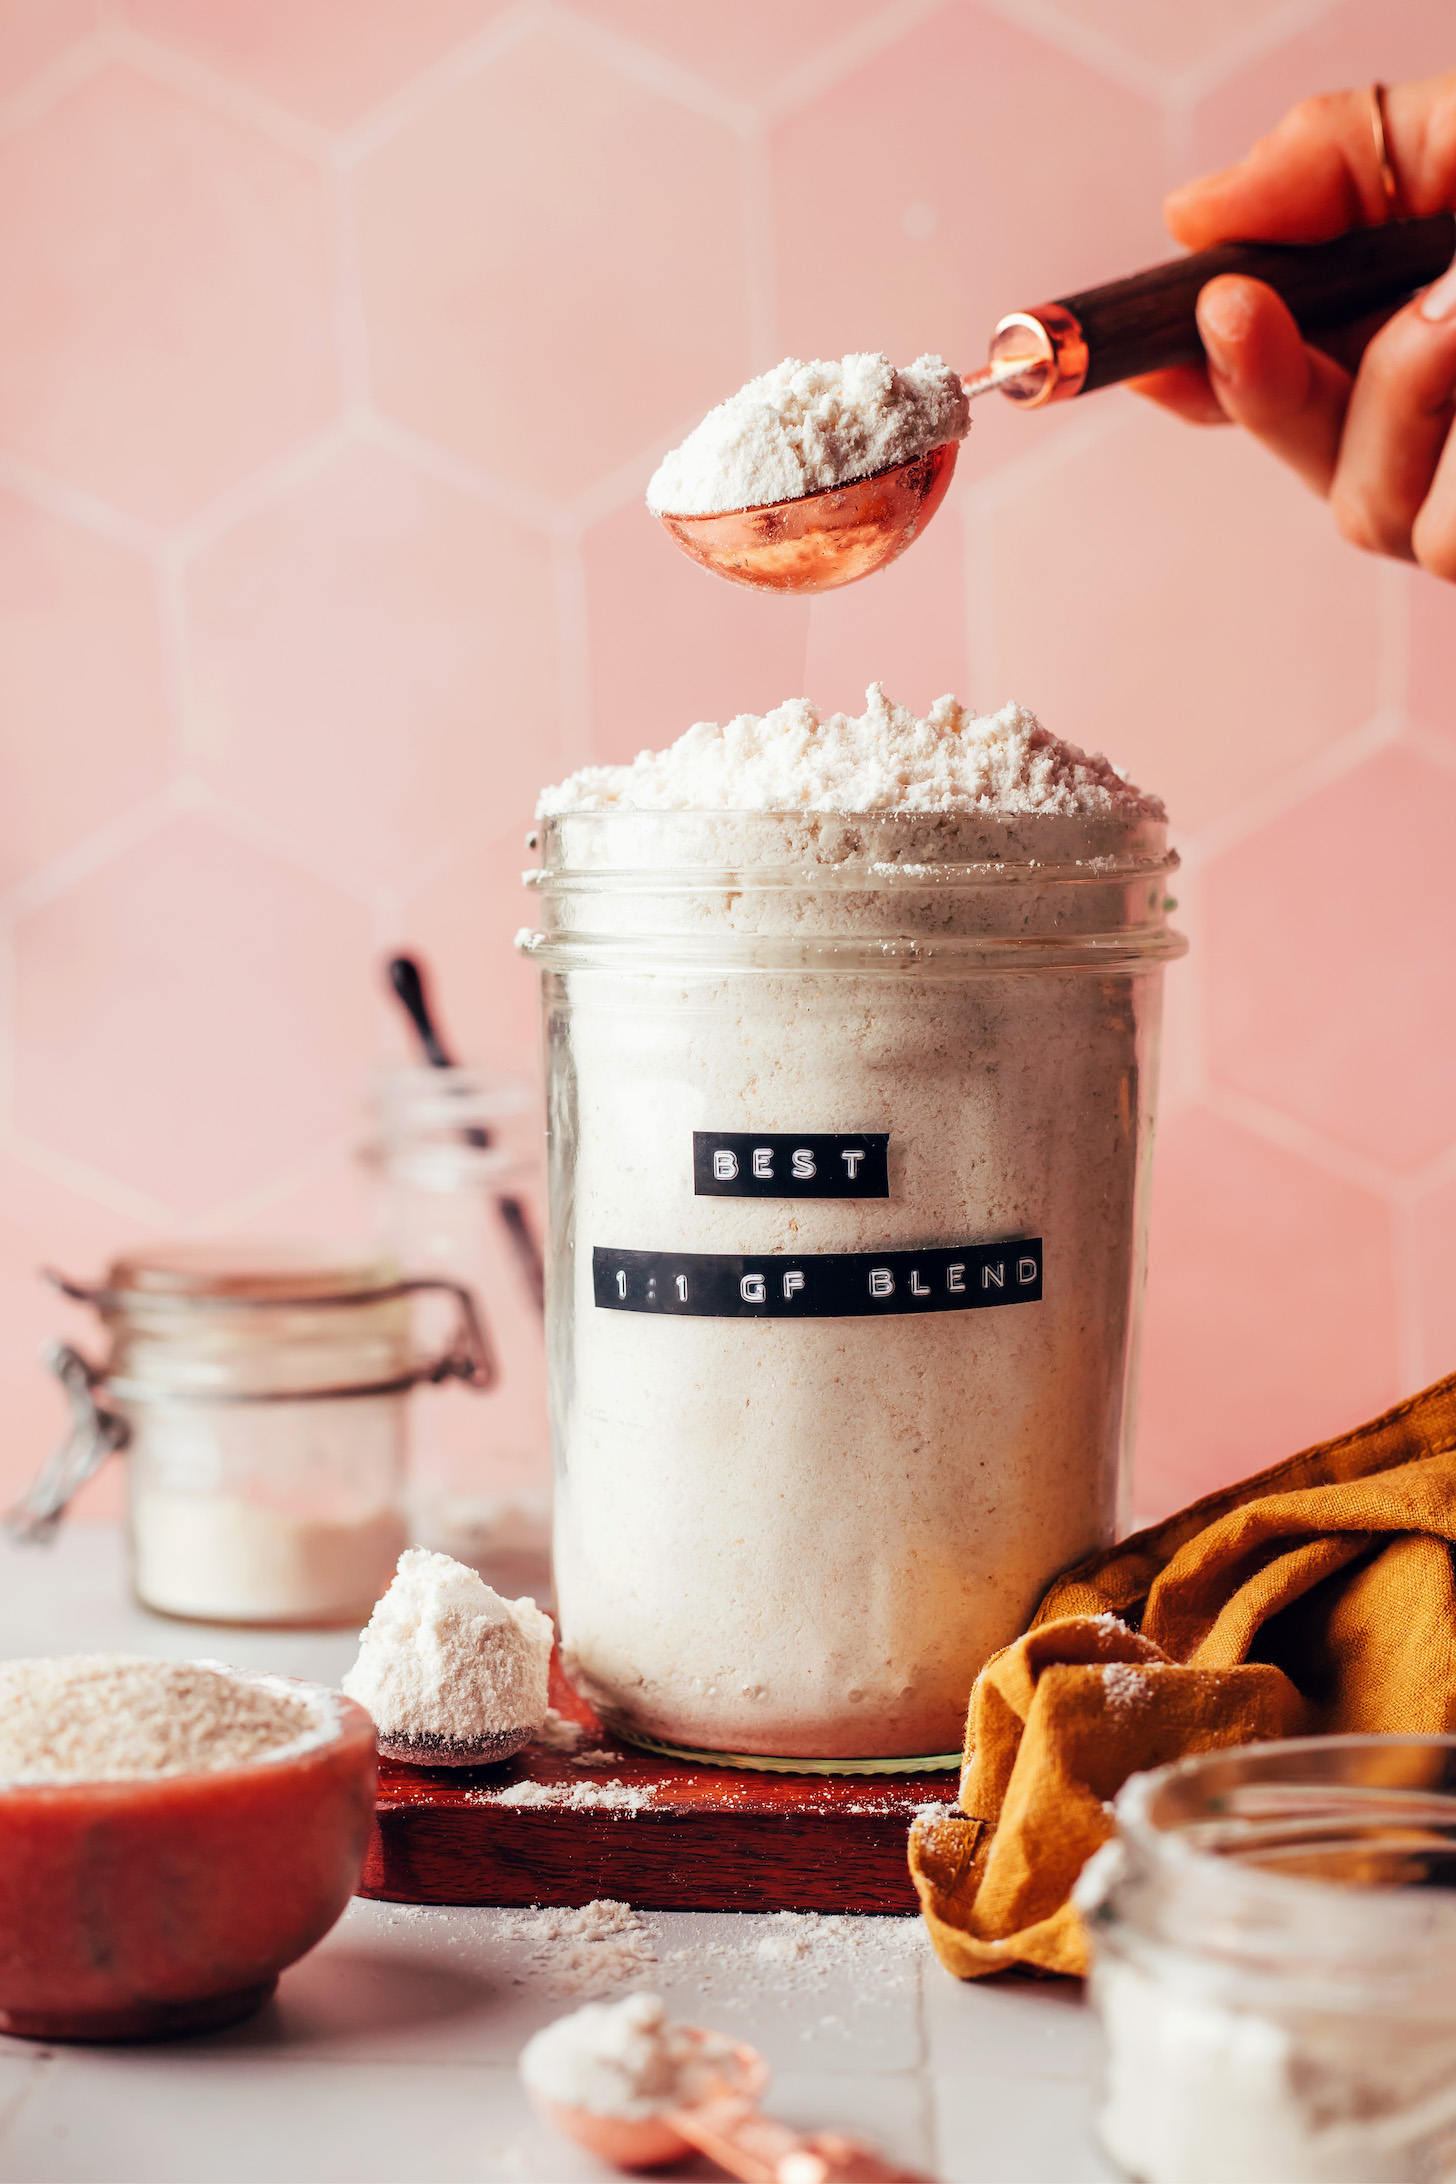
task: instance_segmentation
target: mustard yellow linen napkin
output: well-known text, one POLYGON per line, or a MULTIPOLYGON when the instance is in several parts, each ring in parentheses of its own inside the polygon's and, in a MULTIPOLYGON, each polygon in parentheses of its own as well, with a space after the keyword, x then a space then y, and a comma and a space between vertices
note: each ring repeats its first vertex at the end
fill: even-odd
POLYGON ((1129 1774, 1202 1750, 1283 1736, 1347 1732, 1441 1733, 1456 1727, 1456 1374, 1359 1428, 1215 1494, 1064 1573, 1045 1596, 1028 1633, 986 1664, 971 1695, 958 1811, 924 1813, 911 1829, 910 1867, 935 1948, 948 1969, 967 1979, 1018 1964, 1078 1975, 1087 1968, 1083 1933, 1068 1896, 1085 1859, 1113 1832, 1108 1804, 1129 1774))

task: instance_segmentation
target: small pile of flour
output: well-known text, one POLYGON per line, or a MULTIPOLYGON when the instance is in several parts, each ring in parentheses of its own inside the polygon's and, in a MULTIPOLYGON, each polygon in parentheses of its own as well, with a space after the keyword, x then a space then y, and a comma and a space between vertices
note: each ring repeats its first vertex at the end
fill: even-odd
POLYGON ((801 810, 832 812, 909 811, 1165 817, 1163 804, 1132 786, 1102 755, 1090 755, 1053 735, 1025 708, 1011 703, 992 716, 977 716, 949 695, 937 699, 924 719, 891 701, 878 682, 869 688, 862 717, 836 713, 824 720, 809 700, 789 700, 765 716, 738 715, 723 726, 698 722, 661 753, 645 750, 629 764, 585 768, 540 795, 537 815, 615 809, 787 812, 801 810))
POLYGON ((529 2091, 541 2100, 612 2117, 639 2121, 705 2098, 736 2066, 733 2044, 717 2034, 699 2033, 671 2021, 659 1996, 638 1993, 614 2004, 589 2004, 541 2030, 528 2041, 520 2056, 520 2074, 529 2091))
POLYGON ((651 1785, 628 1785, 615 1778, 605 1783, 588 1782, 549 1784, 529 1781, 518 1783, 503 1791, 472 1793, 471 1802, 495 1804, 515 1808, 563 1808, 576 1811, 598 1809, 626 1812, 642 1811, 653 1802, 655 1791, 651 1785))
POLYGON ((552 1992, 602 1995, 648 1976, 657 1962, 655 1934, 630 1905, 614 1899, 596 1899, 583 1906, 498 1913, 496 1922, 503 1939, 519 1939, 531 1951, 531 1970, 540 1974, 552 1992))
POLYGON ((0 1662, 0 1783, 52 1784, 139 1779, 206 1771, 277 1758, 325 1735, 329 1727, 313 1703, 269 1679, 246 1678, 208 1664, 161 1661, 139 1656, 81 1655, 0 1662))
POLYGON ((769 505, 842 484, 911 460, 943 443, 964 438, 969 428, 969 406, 960 377, 937 356, 927 355, 898 370, 880 353, 858 353, 836 361, 787 359, 718 406, 660 465, 647 486, 647 506, 655 514, 696 515, 769 505))
POLYGON ((536 1739, 545 1748, 559 1753, 574 1754, 578 1749, 585 1732, 581 1724, 563 1715, 556 1708, 548 1706, 536 1739))
POLYGON ((530 1598, 503 1600, 474 1570, 443 1555, 410 1548, 399 1557, 397 1573, 362 1633, 359 1659, 343 1680, 343 1689, 373 1716, 380 1750, 396 1758, 428 1765, 476 1765, 507 1757, 539 1731, 546 1716, 552 1624, 530 1598))

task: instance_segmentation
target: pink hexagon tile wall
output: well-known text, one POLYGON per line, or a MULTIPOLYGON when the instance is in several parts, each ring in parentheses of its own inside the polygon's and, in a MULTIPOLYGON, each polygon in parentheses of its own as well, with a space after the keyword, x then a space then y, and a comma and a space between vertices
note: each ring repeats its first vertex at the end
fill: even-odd
POLYGON ((318 1154, 354 1126, 359 1060, 371 1046, 376 975, 368 916, 362 906, 244 842, 203 815, 185 813, 19 921, 16 939, 18 1064, 13 1111, 23 1137, 153 1200, 173 1216, 196 1218, 318 1154))
POLYGON ((1176 1116, 1162 1129, 1157 1150, 1135 1510, 1144 1521, 1169 1512, 1218 1481, 1241 1477, 1374 1414, 1399 1394, 1393 1234, 1388 1208, 1379 1198, 1196 1108, 1176 1116))
POLYGON ((105 20, 103 0, 15 0, 0 0, 0 99, 6 99, 32 82, 48 67, 60 61, 105 20))
POLYGON ((188 577, 195 701, 192 732, 199 770, 217 789, 343 869, 383 877, 471 825, 532 809, 537 787, 557 769, 559 747, 555 593, 549 542, 497 507, 369 444, 343 443, 311 464, 199 553, 188 577))
POLYGON ((748 365, 739 146, 728 130, 649 91, 628 74, 549 31, 526 39, 456 84, 363 163, 358 179, 359 233, 375 392, 390 413, 491 473, 530 491, 571 499, 730 392, 748 365))
POLYGON ((732 8, 686 8, 677 0, 579 0, 579 11, 597 23, 673 61, 735 98, 758 100, 803 69, 830 56, 882 12, 879 0, 799 0, 789 9, 772 0, 735 0, 732 8))
POLYGON ((124 0, 125 19, 149 36, 192 57, 290 111, 329 128, 342 129, 395 94, 500 16, 510 0, 341 0, 189 0, 124 0))
POLYGON ((1397 747, 1376 755, 1211 862, 1204 884, 1208 926, 1203 973, 1207 991, 1210 1066, 1214 1079, 1292 1118, 1392 1174, 1406 1173, 1429 1161, 1456 1139, 1456 1031, 1449 1006, 1452 936, 1456 929, 1456 873, 1449 849, 1456 827, 1456 771, 1397 747))
POLYGON ((5 793, 0 806, 0 889, 8 887, 162 785, 169 737, 154 573, 138 553, 81 529, 14 494, 0 492, 0 747, 4 751, 5 793))
POLYGON ((1452 65, 1450 0, 762 0, 716 9, 641 0, 0 0, 0 695, 8 790, 0 823, 0 913, 15 971, 0 981, 0 1394, 15 1428, 0 1455, 6 1485, 31 1471, 57 1418, 33 1345, 56 1321, 31 1280, 37 1258, 91 1265, 145 1227, 357 1230, 371 1219, 359 1106, 374 1056, 403 1042, 378 974, 383 946, 404 938, 431 957, 456 1043, 497 1069, 536 1074, 536 980, 510 947, 531 906, 518 883, 535 791, 564 771, 796 693, 855 708, 872 678, 921 707, 947 687, 988 706, 1015 695, 1167 796, 1182 843, 1193 956, 1172 971, 1169 1098, 1157 1178, 1139 1508, 1150 1513, 1358 1418, 1456 1358, 1456 1262, 1445 1245, 1456 1164, 1456 1051, 1444 999, 1456 894, 1446 849, 1456 818, 1456 592, 1345 549, 1318 503, 1232 433, 1190 433, 1116 392, 1042 416, 982 403, 951 499, 922 544, 883 579, 805 605, 721 587, 677 557, 640 506, 652 462, 715 401, 778 355, 931 349, 972 368, 1001 312, 1167 256, 1159 199, 1174 175, 1239 153, 1303 92, 1452 65))
POLYGON ((1376 79, 1395 82, 1443 73, 1452 65, 1451 19, 1438 0, 1348 0, 1321 9, 1284 39, 1262 42, 1262 47, 1207 94, 1193 113, 1189 151, 1192 171, 1201 171, 1236 161, 1301 98, 1345 86, 1363 87, 1376 79))
POLYGON ((1108 43, 1112 49, 1177 77, 1237 52, 1242 44, 1263 32, 1271 12, 1267 0, 1179 0, 1175 7, 1162 0, 1053 0, 1053 16, 1108 43))
POLYGON ((1411 714, 1421 730, 1432 733, 1456 749, 1456 589, 1416 578, 1408 585, 1409 625, 1409 702, 1411 714))
POLYGON ((159 522, 187 513, 322 421, 336 398, 323 179, 304 159, 131 68, 110 66, 80 84, 0 143, 0 449, 139 516, 159 522))
POLYGON ((957 482, 939 516, 913 550, 873 582, 818 596, 812 603, 804 688, 823 711, 860 711, 870 682, 881 681, 891 696, 923 713, 945 691, 995 704, 1000 700, 972 683, 967 657, 962 507, 957 482))
POLYGON ((1229 816, 1298 766, 1362 725, 1377 707, 1380 631, 1377 569, 1337 540, 1320 503, 1233 432, 1189 429, 1116 389, 1077 450, 988 503, 988 580, 994 592, 994 658, 998 687, 1038 709, 1051 726, 1086 747, 1101 749, 1164 797, 1176 825, 1187 833, 1229 816))
POLYGON ((541 975, 513 947, 516 933, 533 923, 533 899, 522 884, 522 873, 537 860, 527 845, 531 805, 527 805, 514 823, 489 840, 480 832, 466 841, 449 865, 408 896, 398 912, 395 929, 400 945, 420 952, 432 967, 435 1001, 453 1051, 468 1055, 492 1071, 536 1080, 541 975))
POLYGON ((934 11, 897 42, 777 124, 772 141, 778 219, 777 260, 781 340, 790 353, 809 356, 875 348, 900 359, 937 351, 966 372, 982 363, 993 326, 1004 313, 1120 273, 1167 251, 1158 210, 1164 184, 1162 119, 1154 107, 982 7, 962 5, 934 11))
POLYGON ((785 597, 759 598, 746 589, 716 581, 677 550, 633 495, 632 503, 594 527, 585 540, 593 759, 625 761, 645 747, 673 740, 697 719, 725 720, 742 711, 762 711, 803 693, 811 611, 808 602, 785 597))

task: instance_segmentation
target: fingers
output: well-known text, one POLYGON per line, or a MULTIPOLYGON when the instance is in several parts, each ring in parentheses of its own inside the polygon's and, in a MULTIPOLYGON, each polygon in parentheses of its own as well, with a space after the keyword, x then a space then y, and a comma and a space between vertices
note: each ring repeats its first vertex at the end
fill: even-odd
MULTIPOLYGON (((1330 495, 1332 510, 1343 536, 1366 549, 1408 559, 1415 558, 1445 574, 1456 574, 1456 480, 1447 481, 1445 456, 1456 400, 1456 317, 1431 319, 1417 302, 1401 312, 1370 342, 1354 386, 1330 495)), ((1425 302, 1441 308, 1439 283, 1425 302)))
POLYGON ((1349 374, 1331 359, 1305 344, 1284 302, 1261 282, 1227 275, 1206 285, 1198 301, 1198 323, 1208 362, 1208 382, 1224 414, 1270 448, 1322 496, 1329 492, 1335 476, 1351 385, 1349 374))
MULTIPOLYGON (((1197 249, 1225 239, 1322 240, 1357 225, 1384 222, 1387 209, 1372 127, 1369 91, 1365 88, 1313 98, 1298 104, 1240 164, 1174 191, 1164 203, 1169 231, 1189 248, 1197 249)), ((1456 205, 1456 75, 1391 88, 1384 100, 1387 142, 1407 214, 1427 213, 1456 205)))
POLYGON ((1226 425, 1230 420, 1210 385, 1208 373, 1202 365, 1188 365, 1169 368, 1132 379, 1125 383, 1134 391, 1192 423, 1226 425))

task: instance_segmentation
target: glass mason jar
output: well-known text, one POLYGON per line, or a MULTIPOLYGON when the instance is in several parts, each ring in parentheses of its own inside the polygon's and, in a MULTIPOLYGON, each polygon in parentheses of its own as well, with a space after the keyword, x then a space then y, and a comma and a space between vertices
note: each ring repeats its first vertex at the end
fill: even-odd
MULTIPOLYGON (((414 1401, 410 1498, 412 1536, 417 1543, 488 1568, 512 1594, 539 1586, 548 1551, 551 1484, 546 1402, 539 1226, 531 1199, 538 1188, 539 1163, 522 1142, 524 1126, 536 1124, 536 1104, 523 1085, 457 1067, 438 1069, 399 1064, 378 1073, 373 1106, 378 1135, 366 1154, 381 1184, 381 1241, 393 1262, 466 1286, 477 1299, 492 1333, 498 1369, 487 1399, 458 1388, 424 1391, 414 1401)), ((444 1294, 420 1323, 443 1334, 444 1294)))
POLYGON ((1432 2184, 1456 2175, 1456 1738, 1352 1736, 1300 1740, 1205 1754, 1130 1780, 1117 1800, 1118 1837, 1088 1862, 1076 1894, 1094 1946, 1091 1997, 1102 2019, 1107 2059, 1098 2133, 1114 2162, 1143 2184, 1432 2184))
POLYGON ((449 1349, 422 1363, 411 1356, 411 1299, 439 1283, 401 1278, 378 1257, 241 1241, 154 1246, 116 1260, 99 1288, 58 1281, 65 1293, 96 1308, 110 1336, 109 1357, 98 1367, 61 1345, 51 1359, 72 1398, 75 1424, 10 1523, 21 1538, 44 1539, 53 1532, 71 1495, 113 1449, 128 1453, 128 1532, 134 1589, 144 1606, 189 1619, 252 1625, 326 1626, 360 1621, 386 1587, 408 1536, 404 1506, 409 1391, 420 1381, 457 1377, 488 1386, 493 1366, 470 1296, 456 1290, 458 1325, 449 1349))
POLYGON ((520 938, 543 972, 548 1086, 547 1338, 556 1479, 554 1575, 567 1667, 615 1732, 650 1746, 754 1764, 877 1769, 956 1764, 969 1686, 985 1657, 1018 1633, 1052 1575, 1112 1536, 1131 1433, 1162 966, 1185 945, 1165 925, 1166 829, 1142 818, 883 813, 861 815, 607 811, 564 814, 540 826, 539 929, 520 938))

